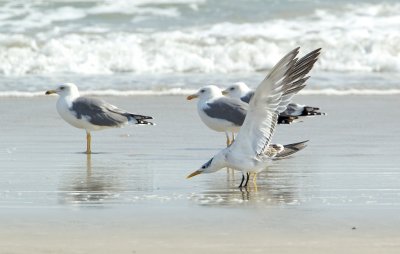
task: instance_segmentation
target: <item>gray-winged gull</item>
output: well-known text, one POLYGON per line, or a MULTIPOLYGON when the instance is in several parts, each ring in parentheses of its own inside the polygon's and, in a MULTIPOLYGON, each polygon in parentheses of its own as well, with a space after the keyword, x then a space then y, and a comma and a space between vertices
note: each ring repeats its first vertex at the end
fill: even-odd
POLYGON ((227 132, 237 133, 244 121, 247 112, 248 104, 241 101, 241 100, 234 98, 229 98, 223 95, 220 89, 214 85, 210 85, 202 88, 196 93, 188 96, 187 99, 190 100, 195 98, 199 98, 197 105, 198 114, 205 125, 209 127, 209 128, 218 132, 225 132, 227 140, 227 146, 230 146, 231 141, 227 132))
POLYGON ((125 126, 130 124, 135 125, 137 124, 142 125, 154 125, 146 120, 154 118, 147 116, 134 114, 116 107, 102 100, 83 96, 80 96, 77 86, 71 83, 66 83, 53 90, 46 91, 46 95, 53 94, 57 94, 60 96, 57 102, 57 110, 61 117, 68 123, 77 128, 84 129, 86 130, 87 146, 86 153, 91 154, 91 136, 90 132, 110 128, 116 128, 125 126))
MULTIPOLYGON (((320 110, 318 107, 308 106, 295 103, 289 103, 286 110, 279 115, 278 122, 280 124, 289 124, 293 122, 298 118, 314 116, 321 115, 325 115, 327 114, 317 111, 320 110)), ((236 98, 241 100, 244 102, 248 103, 254 94, 254 91, 249 88, 244 82, 238 82, 228 87, 222 91, 223 94, 231 98, 236 98)))
POLYGON ((272 157, 266 153, 270 146, 271 140, 277 123, 278 117, 281 112, 285 111, 291 99, 297 92, 305 87, 305 83, 308 78, 304 76, 311 70, 319 55, 320 49, 314 50, 301 59, 296 59, 300 48, 296 48, 290 52, 279 61, 257 88, 252 99, 250 102, 248 112, 235 140, 230 146, 220 151, 198 169, 189 175, 188 178, 204 173, 213 173, 225 167, 229 167, 242 172, 242 180, 239 186, 241 188, 243 184, 246 173, 247 179, 244 186, 246 187, 248 182, 250 173, 258 173, 267 167, 270 163, 272 157))

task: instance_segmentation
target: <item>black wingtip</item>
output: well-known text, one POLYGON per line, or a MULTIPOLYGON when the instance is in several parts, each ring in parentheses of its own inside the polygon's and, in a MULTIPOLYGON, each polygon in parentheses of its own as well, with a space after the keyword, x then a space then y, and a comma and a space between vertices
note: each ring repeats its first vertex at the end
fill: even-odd
POLYGON ((305 106, 300 116, 313 116, 326 115, 326 113, 318 111, 320 110, 320 108, 311 106, 305 106))
POLYGON ((279 115, 277 123, 280 124, 290 124, 294 122, 294 121, 298 119, 298 117, 296 116, 283 116, 279 115))
POLYGON ((137 124, 142 125, 155 125, 155 123, 150 122, 143 120, 138 120, 137 118, 137 124))

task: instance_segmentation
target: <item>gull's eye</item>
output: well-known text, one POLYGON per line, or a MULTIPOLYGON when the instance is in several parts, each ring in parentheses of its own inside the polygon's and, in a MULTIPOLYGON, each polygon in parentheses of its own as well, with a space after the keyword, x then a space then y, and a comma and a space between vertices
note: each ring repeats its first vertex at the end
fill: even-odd
POLYGON ((228 90, 232 91, 235 90, 235 89, 236 88, 232 87, 228 90))
POLYGON ((206 91, 203 89, 199 91, 201 92, 199 93, 204 93, 206 91))
POLYGON ((65 88, 65 86, 61 86, 60 89, 60 90, 64 90, 65 88))

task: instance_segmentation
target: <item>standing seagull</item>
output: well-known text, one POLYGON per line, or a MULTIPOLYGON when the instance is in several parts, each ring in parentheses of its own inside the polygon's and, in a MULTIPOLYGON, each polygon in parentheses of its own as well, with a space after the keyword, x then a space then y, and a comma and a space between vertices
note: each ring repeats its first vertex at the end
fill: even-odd
POLYGON ((276 126, 279 114, 285 110, 291 99, 297 92, 305 87, 305 83, 308 78, 304 76, 311 70, 319 55, 320 49, 314 50, 299 60, 296 57, 299 51, 299 47, 290 52, 279 61, 257 88, 250 103, 247 115, 234 143, 230 146, 222 150, 214 156, 199 169, 190 174, 187 178, 190 178, 199 174, 216 172, 222 168, 227 167, 243 172, 240 188, 242 187, 246 173, 247 179, 244 187, 246 187, 251 172, 257 173, 263 170, 271 162, 271 157, 264 152, 269 149, 272 136, 276 126))
POLYGON ((209 128, 218 132, 225 132, 227 140, 227 146, 229 146, 231 142, 229 138, 228 132, 237 133, 243 123, 247 113, 248 105, 240 100, 235 98, 229 98, 223 95, 220 89, 217 86, 211 85, 202 88, 196 93, 188 96, 187 99, 191 100, 195 98, 199 98, 197 105, 198 113, 201 119, 209 128))
MULTIPOLYGON (((319 112, 319 108, 310 106, 302 105, 294 103, 290 103, 285 111, 279 114, 278 123, 283 124, 289 124, 291 123, 300 117, 314 116, 319 115, 326 115, 325 113, 319 112)), ((222 91, 223 94, 231 98, 238 98, 244 102, 248 103, 253 96, 255 92, 249 88, 244 82, 237 82, 229 87, 222 91)))
POLYGON ((118 108, 104 101, 99 99, 80 96, 77 86, 71 83, 67 83, 60 86, 55 90, 50 90, 46 91, 46 95, 57 94, 60 96, 57 102, 57 110, 61 117, 68 123, 77 128, 86 129, 87 146, 86 153, 91 155, 91 136, 90 132, 110 128, 122 127, 129 124, 152 125, 154 124, 145 120, 154 119, 149 116, 137 115, 118 108))

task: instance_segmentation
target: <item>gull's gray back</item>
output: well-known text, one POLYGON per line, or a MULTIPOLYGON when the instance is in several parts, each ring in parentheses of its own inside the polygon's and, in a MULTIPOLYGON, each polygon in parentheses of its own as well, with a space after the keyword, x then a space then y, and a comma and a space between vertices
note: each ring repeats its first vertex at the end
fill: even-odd
POLYGON ((249 102, 253 96, 254 95, 254 91, 251 91, 247 93, 247 94, 240 98, 243 102, 249 103, 249 102))
POLYGON ((75 114, 78 119, 82 119, 84 116, 92 125, 115 127, 120 126, 128 122, 128 117, 123 114, 123 111, 117 109, 113 106, 99 99, 93 98, 83 97, 79 97, 74 101, 70 110, 75 114))
POLYGON ((207 106, 203 110, 209 117, 214 118, 226 120, 233 123, 238 126, 242 125, 246 116, 248 105, 237 99, 229 98, 225 97, 221 97, 213 101, 214 102, 207 103, 207 106))

